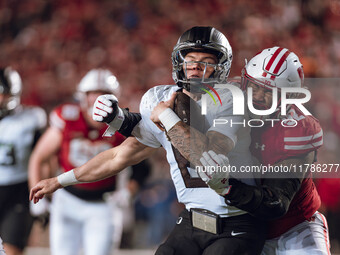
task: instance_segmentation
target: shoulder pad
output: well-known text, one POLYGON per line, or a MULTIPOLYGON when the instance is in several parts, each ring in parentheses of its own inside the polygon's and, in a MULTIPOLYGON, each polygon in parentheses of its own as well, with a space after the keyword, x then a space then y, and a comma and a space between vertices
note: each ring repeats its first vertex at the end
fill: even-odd
POLYGON ((45 128, 47 124, 47 117, 46 113, 42 108, 38 107, 32 107, 28 110, 30 110, 35 119, 36 124, 39 129, 45 128))
MULTIPOLYGON (((78 120, 80 115, 80 111, 81 111, 79 106, 78 105, 68 104, 64 104, 66 105, 62 105, 59 109, 59 115, 63 120, 70 121, 74 121, 78 120)), ((58 114, 58 110, 57 108, 57 112, 58 114)))
POLYGON ((50 125, 62 129, 65 127, 65 122, 70 121, 76 121, 79 119, 80 115, 80 108, 78 105, 72 104, 65 104, 60 106, 59 106, 52 111, 50 115, 50 125))
POLYGON ((159 85, 161 86, 156 86, 148 90, 143 96, 141 100, 140 107, 140 112, 142 113, 146 111, 144 110, 151 111, 159 102, 168 100, 173 92, 175 92, 178 88, 177 86, 173 85, 159 85))

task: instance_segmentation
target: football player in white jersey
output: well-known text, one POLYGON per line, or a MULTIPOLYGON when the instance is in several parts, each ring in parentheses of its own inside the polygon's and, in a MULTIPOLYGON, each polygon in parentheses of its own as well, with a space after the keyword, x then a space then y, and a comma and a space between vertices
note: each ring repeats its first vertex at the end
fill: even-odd
POLYGON ((30 214, 29 205, 27 198, 29 192, 28 183, 28 175, 27 171, 29 158, 32 150, 46 125, 46 115, 43 109, 36 107, 27 107, 20 104, 20 99, 22 88, 22 82, 18 72, 9 67, 0 70, 0 169, 0 236, 2 237, 7 255, 22 254, 27 243, 33 220, 30 214))
MULTIPOLYGON (((158 249, 156 254, 198 254, 236 254, 260 254, 264 241, 265 230, 263 222, 255 219, 243 211, 226 204, 223 198, 210 189, 206 184, 212 185, 223 194, 228 193, 228 185, 218 177, 214 179, 205 179, 206 183, 201 180, 195 170, 190 167, 190 163, 194 166, 207 166, 199 161, 203 154, 209 161, 213 155, 218 154, 218 161, 223 160, 228 156, 231 165, 237 166, 251 164, 251 157, 249 149, 250 141, 249 129, 239 125, 229 129, 216 127, 212 123, 214 119, 241 121, 238 117, 232 115, 231 94, 229 90, 216 90, 224 103, 222 107, 208 108, 207 119, 209 124, 205 132, 200 132, 184 123, 171 108, 177 95, 173 92, 182 91, 194 99, 200 104, 201 95, 200 88, 215 90, 209 84, 217 83, 224 84, 229 73, 232 59, 232 52, 227 38, 220 32, 212 27, 193 27, 185 32, 179 39, 174 48, 172 56, 173 68, 173 75, 176 85, 168 85, 156 86, 145 93, 140 104, 140 112, 143 118, 134 128, 133 135, 118 147, 111 149, 100 154, 82 166, 60 176, 39 182, 31 191, 30 199, 36 202, 45 195, 65 186, 71 185, 81 182, 90 182, 116 174, 127 166, 138 162, 152 154, 157 148, 162 147, 166 150, 172 178, 175 186, 179 202, 183 203, 186 208, 180 215, 175 228, 166 241, 158 249), (189 146, 192 141, 194 146, 189 146)), ((124 119, 130 118, 116 105, 117 99, 112 96, 107 95, 97 98, 94 109, 94 119, 109 123, 111 133, 119 129, 124 123, 124 119), (111 116, 110 120, 106 119, 111 116)), ((254 184, 252 180, 248 180, 248 184, 254 184)))
POLYGON ((6 255, 5 251, 4 250, 1 237, 0 238, 0 255, 6 255))

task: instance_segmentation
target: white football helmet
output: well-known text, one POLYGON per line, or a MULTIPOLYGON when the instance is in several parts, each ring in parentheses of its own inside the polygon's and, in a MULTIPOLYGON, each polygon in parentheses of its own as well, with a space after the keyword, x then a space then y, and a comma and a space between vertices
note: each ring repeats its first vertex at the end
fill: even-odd
POLYGON ((120 85, 115 75, 112 74, 112 72, 106 69, 92 69, 83 77, 78 85, 77 90, 75 97, 80 101, 82 108, 87 108, 90 115, 92 115, 92 105, 87 105, 86 98, 86 93, 93 91, 101 91, 105 94, 113 94, 118 98, 120 94, 120 85))
POLYGON ((109 70, 105 69, 94 69, 90 71, 82 78, 82 79, 79 84, 77 90, 78 92, 82 92, 84 93, 92 91, 101 91, 114 94, 116 96, 118 96, 120 87, 119 83, 116 77, 109 70))
MULTIPOLYGON (((241 85, 244 90, 246 90, 250 83, 268 89, 277 88, 279 93, 281 88, 286 87, 297 87, 299 88, 303 86, 304 76, 302 65, 297 55, 285 48, 280 47, 276 47, 265 49, 252 58, 249 62, 247 62, 242 72, 242 78, 241 85)), ((254 106, 257 105, 261 109, 269 109, 259 103, 253 102, 254 106)), ((280 100, 278 100, 278 105, 276 111, 279 110, 280 100)), ((292 93, 289 97, 296 97, 297 95, 292 93)), ((254 118, 259 118, 259 116, 250 116, 254 118)), ((262 119, 269 116, 262 116, 262 119)))
POLYGON ((14 70, 10 67, 7 67, 3 69, 0 69, 0 94, 8 95, 8 98, 3 100, 0 104, 0 119, 7 115, 16 108, 20 105, 20 98, 22 90, 22 81, 20 76, 18 72, 14 70))

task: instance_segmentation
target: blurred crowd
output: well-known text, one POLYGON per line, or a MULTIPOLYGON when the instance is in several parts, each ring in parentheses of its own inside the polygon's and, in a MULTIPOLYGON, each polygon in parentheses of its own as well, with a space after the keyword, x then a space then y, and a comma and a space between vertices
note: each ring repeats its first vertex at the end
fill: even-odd
MULTIPOLYGON (((122 89, 119 98, 121 106, 137 112, 140 98, 148 88, 161 84, 172 84, 170 55, 179 35, 192 26, 199 25, 214 26, 226 35, 233 49, 233 60, 230 77, 239 76, 244 65, 244 59, 249 58, 261 49, 277 45, 291 49, 299 56, 304 68, 306 78, 331 78, 340 77, 340 0, 259 1, 241 0, 236 1, 226 0, 197 1, 191 0, 140 0, 136 1, 88 0, 32 0, 28 1, 14 0, 1 0, 0 5, 0 65, 6 66, 10 65, 18 71, 23 79, 24 87, 22 101, 26 104, 40 105, 48 112, 57 105, 72 98, 77 85, 86 72, 92 68, 105 67, 111 69, 118 79, 122 89)), ((340 141, 340 104, 338 99, 340 94, 336 78, 311 84, 312 99, 309 105, 316 117, 320 119, 325 133, 324 145, 319 156, 319 161, 329 163, 339 163, 340 141)), ((156 207, 149 199, 147 204, 143 204, 143 192, 136 215, 142 219, 151 220, 145 210, 161 211, 165 207, 169 211, 171 207, 170 197, 174 199, 170 185, 167 197, 159 198, 158 186, 150 183, 147 195, 153 194, 163 207, 156 207)), ((324 202, 324 210, 338 215, 340 204, 339 182, 334 180, 331 196, 326 191, 330 184, 320 193, 324 202), (339 199, 329 199, 335 196, 339 199)), ((332 227, 330 223, 331 238, 340 238, 338 233, 332 234, 332 227)), ((155 180, 165 174, 154 174, 155 180)), ((154 163, 156 168, 165 163, 154 163)), ((158 238, 155 243, 149 242, 150 245, 159 243, 158 238)), ((162 219, 157 222, 167 223, 162 219)), ((321 187, 326 186, 320 182, 321 187)))
POLYGON ((72 94, 81 77, 89 70, 96 67, 106 66, 113 70, 124 88, 122 98, 132 108, 137 108, 139 99, 145 90, 157 84, 172 83, 170 54, 179 34, 194 25, 210 25, 217 28, 226 35, 232 45, 234 56, 231 75, 239 75, 244 63, 244 59, 255 54, 260 49, 277 45, 291 49, 301 57, 307 77, 340 77, 339 63, 340 55, 340 1, 336 0, 319 1, 315 0, 287 1, 250 1, 246 0, 234 1, 215 0, 204 2, 188 0, 167 0, 113 1, 77 0, 71 1, 33 0, 29 1, 3 0, 0 4, 0 63, 12 66, 17 69, 25 81, 24 102, 41 105, 49 109, 72 94))

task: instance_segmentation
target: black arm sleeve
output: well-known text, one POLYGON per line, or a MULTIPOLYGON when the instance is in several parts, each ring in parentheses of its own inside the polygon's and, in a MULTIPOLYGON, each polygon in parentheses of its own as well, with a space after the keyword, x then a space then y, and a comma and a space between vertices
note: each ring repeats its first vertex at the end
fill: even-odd
POLYGON ((138 123, 141 119, 141 114, 139 113, 131 113, 128 108, 124 108, 126 109, 122 109, 122 110, 124 114, 125 118, 120 129, 119 128, 118 132, 127 137, 131 136, 132 131, 133 129, 138 123))
POLYGON ((261 186, 251 186, 234 179, 230 179, 231 190, 230 190, 229 194, 225 195, 225 199, 227 204, 238 208, 248 212, 252 215, 264 219, 274 219, 279 218, 285 215, 294 196, 301 186, 301 180, 297 178, 292 178, 290 179, 265 179, 261 186))

